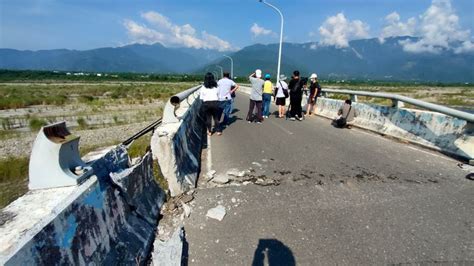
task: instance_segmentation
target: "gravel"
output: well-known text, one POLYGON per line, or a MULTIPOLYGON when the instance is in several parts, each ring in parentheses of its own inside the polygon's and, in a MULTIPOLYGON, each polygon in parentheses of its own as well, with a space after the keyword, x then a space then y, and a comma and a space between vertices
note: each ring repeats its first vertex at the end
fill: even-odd
MULTIPOLYGON (((152 122, 142 122, 140 123, 136 123, 109 127, 89 130, 74 131, 70 132, 74 135, 81 136, 79 149, 94 146, 101 146, 99 145, 107 146, 114 142, 119 143, 145 127, 152 122)), ((18 137, 0 141, 0 160, 11 156, 16 157, 24 157, 30 155, 34 140, 35 140, 37 133, 25 133, 18 137)))

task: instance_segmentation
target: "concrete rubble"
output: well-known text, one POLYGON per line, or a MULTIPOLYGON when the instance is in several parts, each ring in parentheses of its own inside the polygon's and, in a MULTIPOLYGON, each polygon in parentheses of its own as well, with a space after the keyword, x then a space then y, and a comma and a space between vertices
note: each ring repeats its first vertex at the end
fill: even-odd
POLYGON ((229 182, 231 180, 227 177, 229 176, 223 175, 218 175, 212 179, 212 182, 220 184, 225 184, 229 182))
POLYGON ((216 174, 216 171, 215 170, 211 170, 207 172, 206 177, 208 181, 212 180, 213 179, 215 174, 216 174))
POLYGON ((226 214, 226 210, 224 206, 220 205, 217 206, 208 210, 206 216, 210 218, 215 219, 221 222, 226 214))
POLYGON ((160 239, 156 239, 154 243, 154 249, 152 253, 152 265, 168 265, 172 266, 173 265, 179 266, 183 263, 181 262, 183 254, 183 245, 185 240, 184 237, 184 227, 179 227, 173 234, 171 238, 167 241, 161 241, 160 239))
POLYGON ((226 173, 228 176, 243 177, 248 173, 248 172, 244 170, 245 171, 239 171, 239 169, 235 168, 231 168, 233 169, 229 169, 226 173))

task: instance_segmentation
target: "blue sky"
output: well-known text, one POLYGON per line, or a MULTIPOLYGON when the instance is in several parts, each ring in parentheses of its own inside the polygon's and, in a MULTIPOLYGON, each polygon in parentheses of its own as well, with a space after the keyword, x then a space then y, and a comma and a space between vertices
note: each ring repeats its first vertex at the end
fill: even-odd
MULTIPOLYGON (((159 41, 168 46, 189 46, 199 48, 217 48, 223 50, 233 50, 257 43, 278 42, 279 18, 275 11, 255 0, 75 0, 0 0, 0 48, 31 49, 32 50, 62 48, 81 50, 102 47, 114 47, 136 42, 149 43, 159 41)), ((283 11, 285 18, 285 40, 289 42, 300 42, 319 41, 327 45, 346 46, 348 40, 374 37, 379 38, 407 34, 421 36, 424 42, 407 44, 407 49, 430 51, 435 51, 438 46, 446 46, 452 42, 461 42, 469 52, 474 50, 473 38, 474 28, 474 1, 470 0, 267 0, 283 11), (441 32, 442 37, 434 37, 430 29, 434 27, 436 35, 441 32)))

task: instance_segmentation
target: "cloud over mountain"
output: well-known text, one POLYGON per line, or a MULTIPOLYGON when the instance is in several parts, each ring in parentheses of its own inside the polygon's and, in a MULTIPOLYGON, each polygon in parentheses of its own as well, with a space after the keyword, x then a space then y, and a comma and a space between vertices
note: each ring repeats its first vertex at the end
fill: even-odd
POLYGON ((166 46, 181 46, 189 48, 206 49, 215 49, 221 51, 226 51, 235 50, 235 48, 228 42, 220 38, 205 31, 201 31, 201 33, 197 33, 196 29, 191 24, 178 25, 174 23, 167 17, 155 11, 149 11, 141 14, 141 17, 147 24, 141 24, 129 19, 124 20, 123 24, 132 42, 150 44, 159 42, 166 46))
MULTIPOLYGON (((339 48, 349 47, 349 40, 365 38, 369 37, 368 31, 370 26, 359 20, 355 20, 351 21, 347 19, 343 13, 338 13, 337 15, 327 18, 321 27, 319 27, 319 32, 322 38, 321 43, 324 45, 333 45, 339 48)), ((310 35, 315 35, 314 33, 310 33, 310 35)))
POLYGON ((417 41, 409 40, 403 40, 399 42, 407 52, 419 53, 421 52, 438 53, 444 50, 452 50, 457 53, 470 52, 474 52, 474 44, 472 40, 470 31, 461 29, 459 22, 459 18, 452 6, 450 0, 433 0, 429 8, 422 14, 418 17, 419 21, 415 18, 409 18, 406 23, 400 21, 400 17, 397 12, 393 12, 386 17, 386 25, 383 29, 380 38, 382 40, 387 37, 400 36, 407 36, 407 35, 419 37, 417 41))
POLYGON ((256 23, 254 23, 250 29, 250 31, 252 34, 254 38, 261 36, 271 35, 275 36, 276 34, 272 31, 268 29, 264 29, 266 28, 260 26, 256 23))

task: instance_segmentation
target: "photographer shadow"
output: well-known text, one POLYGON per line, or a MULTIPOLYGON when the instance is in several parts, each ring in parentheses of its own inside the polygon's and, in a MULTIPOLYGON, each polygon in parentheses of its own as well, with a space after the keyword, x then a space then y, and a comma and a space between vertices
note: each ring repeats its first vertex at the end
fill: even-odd
POLYGON ((256 250, 255 251, 252 266, 259 266, 268 265, 272 266, 277 265, 283 265, 292 266, 296 264, 295 259, 292 252, 289 247, 285 246, 283 243, 276 239, 260 239, 256 250))

